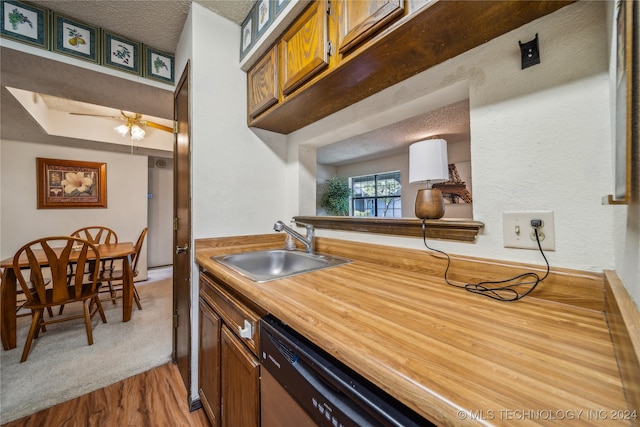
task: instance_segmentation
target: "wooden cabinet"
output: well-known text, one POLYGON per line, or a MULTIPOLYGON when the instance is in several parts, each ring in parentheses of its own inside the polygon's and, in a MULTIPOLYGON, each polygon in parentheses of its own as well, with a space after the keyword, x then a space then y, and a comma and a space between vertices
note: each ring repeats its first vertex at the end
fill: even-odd
MULTIPOLYGON (((260 103, 264 98, 249 100, 248 126, 285 134, 291 133, 404 80, 574 2, 576 0, 541 0, 534 2, 513 0, 459 1, 406 0, 331 0, 330 15, 326 15, 327 0, 317 0, 312 2, 273 45, 278 48, 277 67, 277 102, 272 99, 272 86, 259 87, 258 92, 268 94, 269 106, 260 103)), ((257 63, 247 72, 261 75, 264 64, 257 63)), ((256 85, 261 79, 254 79, 256 85)))
POLYGON ((282 68, 282 91, 284 95, 288 95, 295 89, 328 66, 327 12, 327 0, 321 0, 313 3, 294 23, 283 35, 280 42, 280 53, 282 68))
POLYGON ((222 425, 231 427, 260 426, 260 394, 259 390, 260 368, 259 359, 245 347, 234 333, 230 331, 228 327, 222 326, 222 354, 221 360, 223 368, 221 377, 222 383, 222 425))
POLYGON ((221 339, 221 331, 222 323, 220 318, 202 298, 200 298, 199 323, 199 374, 198 378, 199 390, 199 394, 203 407, 209 418, 212 425, 216 426, 220 425, 220 386, 221 382, 220 377, 220 369, 221 351, 220 347, 221 339))
POLYGON ((259 346, 259 336, 258 320, 264 314, 257 308, 249 305, 241 297, 230 292, 221 281, 203 272, 200 275, 199 391, 201 400, 212 425, 216 427, 255 427, 260 425, 260 395, 259 390, 260 368, 258 356, 259 346))
POLYGON ((339 44, 339 54, 345 54, 352 50, 373 35, 404 14, 404 0, 385 0, 351 1, 341 0, 337 3, 341 16, 339 20, 342 24, 340 26, 344 31, 339 44))
POLYGON ((272 47, 256 64, 247 74, 247 100, 248 115, 251 119, 256 116, 272 105, 278 102, 278 86, 277 47, 272 47))

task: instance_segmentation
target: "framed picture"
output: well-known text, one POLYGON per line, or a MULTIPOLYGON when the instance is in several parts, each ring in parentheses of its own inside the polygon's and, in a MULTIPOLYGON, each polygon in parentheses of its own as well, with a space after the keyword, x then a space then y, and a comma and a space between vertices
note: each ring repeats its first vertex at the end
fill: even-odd
POLYGON ((631 0, 617 0, 615 9, 616 41, 615 39, 616 52, 615 93, 615 124, 614 157, 614 194, 608 196, 607 204, 627 204, 631 201, 632 169, 632 141, 634 105, 638 101, 633 99, 632 68, 634 46, 633 45, 633 7, 635 2, 631 0))
POLYGON ((255 20, 254 18, 255 6, 254 7, 245 19, 241 26, 241 40, 240 51, 241 59, 253 45, 254 41, 254 31, 253 24, 255 20))
POLYGON ((275 2, 275 14, 276 16, 280 14, 280 13, 286 6, 289 2, 291 0, 274 0, 275 2))
POLYGON ((170 83, 174 83, 174 56, 170 54, 156 50, 147 46, 144 46, 145 56, 144 77, 162 81, 170 83))
POLYGON ((79 22, 54 12, 53 13, 53 51, 97 63, 99 60, 99 39, 98 41, 99 28, 95 27, 79 22))
POLYGON ((3 37, 49 50, 49 30, 48 26, 49 20, 48 10, 37 6, 17 1, 2 0, 0 4, 0 11, 2 15, 2 23, 0 29, 0 33, 3 37))
POLYGON ((271 0, 258 0, 255 6, 256 10, 256 38, 263 34, 269 26, 271 24, 273 12, 273 8, 271 6, 271 0))
POLYGON ((106 187, 106 163, 37 158, 37 209, 64 208, 107 208, 106 187))
POLYGON ((103 30, 102 33, 102 43, 103 47, 102 54, 102 65, 114 68, 137 75, 141 75, 141 44, 103 30))

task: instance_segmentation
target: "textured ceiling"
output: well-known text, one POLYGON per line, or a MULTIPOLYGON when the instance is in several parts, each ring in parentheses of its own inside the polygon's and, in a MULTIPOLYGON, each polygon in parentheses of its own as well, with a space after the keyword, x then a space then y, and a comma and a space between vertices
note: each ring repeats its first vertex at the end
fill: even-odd
MULTIPOLYGON (((33 3, 88 24, 103 28, 121 36, 146 44, 156 49, 171 53, 174 53, 192 3, 191 0, 58 0, 34 0, 33 3)), ((195 0, 196 2, 235 23, 240 25, 254 4, 256 0, 195 0)))
POLYGON ((400 121, 388 126, 367 132, 317 149, 317 163, 338 166, 356 161, 360 161, 407 152, 409 144, 416 142, 417 134, 422 138, 439 136, 451 143, 470 140, 469 104, 467 99, 459 102, 400 121))
MULTIPOLYGON (((173 89, 169 87, 165 90, 25 53, 0 46, 0 76, 2 85, 0 134, 3 139, 105 149, 93 140, 78 140, 48 135, 4 87, 7 86, 82 102, 169 119, 173 116, 173 89)), ((191 0, 35 0, 34 3, 81 21, 170 53, 174 53, 191 6, 191 0)), ((387 127, 375 130, 320 148, 318 152, 318 163, 337 165, 401 152, 416 139, 408 140, 409 135, 439 135, 451 142, 464 139, 469 140, 469 117, 468 102, 464 101, 429 112, 425 112, 387 127)), ((255 0, 192 0, 239 25, 255 4, 255 0)), ((66 107, 57 99, 54 109, 79 108, 73 103, 66 107)))

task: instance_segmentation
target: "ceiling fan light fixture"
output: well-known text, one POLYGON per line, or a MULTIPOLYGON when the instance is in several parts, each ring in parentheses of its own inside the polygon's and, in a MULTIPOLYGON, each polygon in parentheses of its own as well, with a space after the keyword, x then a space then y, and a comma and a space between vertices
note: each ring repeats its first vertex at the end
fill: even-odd
POLYGON ((120 136, 124 137, 128 134, 129 130, 129 126, 123 124, 116 127, 114 127, 114 129, 120 136))
POLYGON ((131 125, 131 136, 133 140, 141 140, 145 137, 145 132, 142 128, 137 125, 133 125, 132 127, 131 125))

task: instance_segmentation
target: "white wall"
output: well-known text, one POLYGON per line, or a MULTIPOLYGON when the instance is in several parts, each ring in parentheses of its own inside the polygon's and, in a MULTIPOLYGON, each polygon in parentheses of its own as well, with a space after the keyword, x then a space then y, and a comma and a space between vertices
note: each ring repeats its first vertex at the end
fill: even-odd
POLYGON ((150 268, 169 265, 173 264, 173 159, 149 157, 149 173, 148 188, 149 195, 148 204, 148 234, 147 238, 148 264, 150 268))
MULTIPOLYGON (((438 241, 434 246, 452 253, 538 264, 544 263, 537 251, 503 248, 502 212, 514 210, 551 210, 555 212, 556 252, 547 253, 552 266, 598 271, 614 267, 612 232, 614 212, 625 208, 601 205, 601 197, 612 190, 609 108, 608 45, 606 10, 604 2, 577 2, 404 81, 316 123, 289 136, 290 140, 302 144, 322 138, 322 132, 341 133, 344 128, 356 127, 387 108, 396 108, 425 99, 450 87, 467 86, 470 106, 472 175, 474 203, 473 218, 486 226, 474 244, 438 241), (518 41, 530 41, 537 32, 540 39, 541 63, 522 71, 518 41)), ((424 249, 420 239, 320 230, 317 235, 424 249)))
MULTIPOLYGON (((240 31, 238 26, 193 2, 191 12, 186 24, 176 53, 177 75, 181 75, 187 60, 191 61, 190 113, 191 135, 192 235, 194 239, 230 235, 245 235, 271 233, 275 220, 285 220, 289 196, 285 177, 287 165, 285 136, 264 132, 259 137, 248 128, 246 122, 246 74, 238 67, 240 31)), ((192 397, 197 397, 197 365, 198 295, 197 266, 193 263, 192 274, 192 397)))
MULTIPOLYGON (((0 191, 2 202, 1 216, 0 257, 4 259, 12 256, 24 243, 44 236, 68 234, 79 228, 94 225, 103 225, 113 229, 118 235, 119 241, 130 241, 135 242, 147 222, 147 156, 114 153, 33 143, 0 140, 1 165, 0 172, 2 186, 0 191), (107 208, 77 209, 37 209, 36 157, 97 162, 105 162, 107 166, 107 208)), ((140 279, 146 278, 147 263, 145 244, 138 266, 140 279)))

